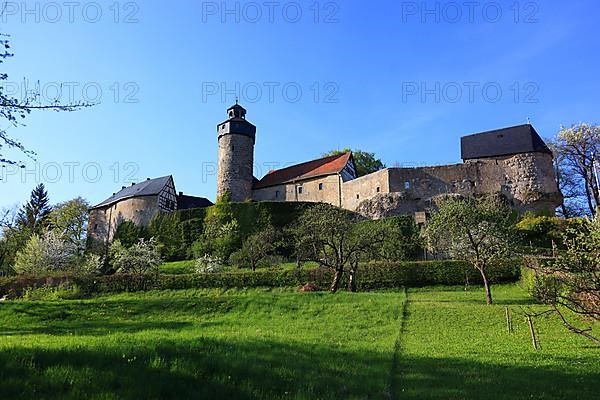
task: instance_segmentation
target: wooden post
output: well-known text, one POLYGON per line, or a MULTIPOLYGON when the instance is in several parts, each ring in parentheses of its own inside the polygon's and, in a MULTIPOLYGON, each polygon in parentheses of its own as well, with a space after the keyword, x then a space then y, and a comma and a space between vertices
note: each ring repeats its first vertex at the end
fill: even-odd
POLYGON ((507 325, 507 332, 510 334, 512 331, 512 326, 509 309, 508 307, 505 307, 505 313, 507 325))
POLYGON ((535 350, 538 350, 538 345, 535 333, 533 322, 531 315, 527 315, 527 319, 532 339, 532 344, 535 350))

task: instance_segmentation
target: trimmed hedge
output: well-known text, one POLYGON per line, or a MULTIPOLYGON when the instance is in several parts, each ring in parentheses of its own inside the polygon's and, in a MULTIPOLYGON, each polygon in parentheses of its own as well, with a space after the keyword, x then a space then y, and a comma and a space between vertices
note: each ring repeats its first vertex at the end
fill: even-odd
MULTIPOLYGON (((267 270, 206 274, 174 275, 132 275, 118 274, 106 276, 71 276, 67 275, 48 277, 16 277, 0 279, 0 296, 19 297, 26 288, 49 286, 57 286, 67 283, 77 285, 81 292, 86 295, 106 293, 131 292, 153 290, 170 290, 200 288, 290 287, 296 287, 311 283, 323 289, 329 288, 332 278, 332 271, 319 269, 306 270, 267 270)), ((480 274, 467 263, 459 261, 425 261, 419 262, 373 263, 361 267, 357 274, 358 290, 392 289, 402 287, 417 287, 435 285, 463 285, 467 283, 478 284, 482 282, 480 274)), ((493 268, 489 272, 491 283, 516 282, 519 278, 519 267, 506 265, 493 268)), ((344 281, 341 287, 345 287, 344 281)))

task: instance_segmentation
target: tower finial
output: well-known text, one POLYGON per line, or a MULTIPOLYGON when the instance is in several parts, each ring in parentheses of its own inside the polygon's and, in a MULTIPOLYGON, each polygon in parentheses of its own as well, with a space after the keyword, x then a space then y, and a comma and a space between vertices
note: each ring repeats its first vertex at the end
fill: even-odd
POLYGON ((531 121, 530 117, 527 117, 527 124, 531 125, 531 121))
POLYGON ((236 101, 235 99, 236 105, 239 105, 239 99, 236 95, 236 101))

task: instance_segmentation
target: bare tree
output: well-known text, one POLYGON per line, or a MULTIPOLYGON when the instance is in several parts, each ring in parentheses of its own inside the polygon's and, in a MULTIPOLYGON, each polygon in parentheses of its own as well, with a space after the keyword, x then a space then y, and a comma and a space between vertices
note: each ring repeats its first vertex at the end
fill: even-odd
POLYGON ((560 252, 555 260, 547 260, 543 261, 533 258, 527 259, 527 265, 537 273, 534 286, 534 295, 544 302, 552 306, 554 312, 571 332, 581 335, 600 346, 600 340, 589 333, 591 329, 578 328, 563 311, 566 309, 585 318, 600 321, 600 217, 596 217, 594 221, 584 219, 572 220, 564 236, 565 250, 560 252))
MULTIPOLYGON (((59 100, 49 104, 43 102, 40 95, 39 90, 31 92, 27 91, 27 95, 20 99, 7 94, 1 83, 9 78, 7 73, 0 73, 0 120, 6 121, 6 127, 0 127, 0 165, 13 165, 24 166, 23 162, 15 159, 5 154, 5 149, 13 149, 31 159, 35 158, 35 152, 30 150, 20 141, 10 136, 7 131, 10 128, 15 128, 19 126, 24 126, 23 120, 33 111, 40 110, 65 111, 75 111, 84 107, 88 107, 94 105, 89 103, 79 102, 67 104, 61 104, 59 100)), ((4 62, 13 55, 10 51, 11 48, 9 42, 8 35, 0 33, 0 64, 4 62)))
POLYGON ((595 215, 596 209, 600 203, 600 194, 595 174, 594 157, 600 152, 600 127, 596 125, 590 125, 582 123, 573 126, 569 128, 562 127, 554 143, 554 148, 555 156, 559 166, 559 178, 572 180, 568 181, 559 182, 569 195, 569 188, 574 189, 573 195, 582 196, 587 206, 587 212, 591 215, 595 215), (581 194, 578 190, 582 190, 581 194))

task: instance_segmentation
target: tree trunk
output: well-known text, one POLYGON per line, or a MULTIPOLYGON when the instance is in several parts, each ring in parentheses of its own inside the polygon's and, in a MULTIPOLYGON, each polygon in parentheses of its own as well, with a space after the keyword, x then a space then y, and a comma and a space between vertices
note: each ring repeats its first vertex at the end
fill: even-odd
POLYGON ((494 304, 493 303, 491 291, 491 290, 487 276, 484 268, 477 268, 479 271, 482 277, 484 285, 486 296, 486 301, 488 305, 494 304))
POLYGON ((330 290, 332 293, 336 293, 339 287, 339 284, 341 280, 343 273, 343 269, 336 269, 336 270, 332 284, 330 290))
POLYGON ((591 189, 590 191, 590 186, 589 182, 586 177, 585 182, 585 186, 586 196, 588 204, 588 206, 592 215, 595 215, 595 211, 596 211, 594 207, 592 197, 593 195, 591 189))
POLYGON ((357 267, 352 267, 350 270, 349 275, 348 290, 351 292, 357 292, 356 275, 356 273, 357 267))

